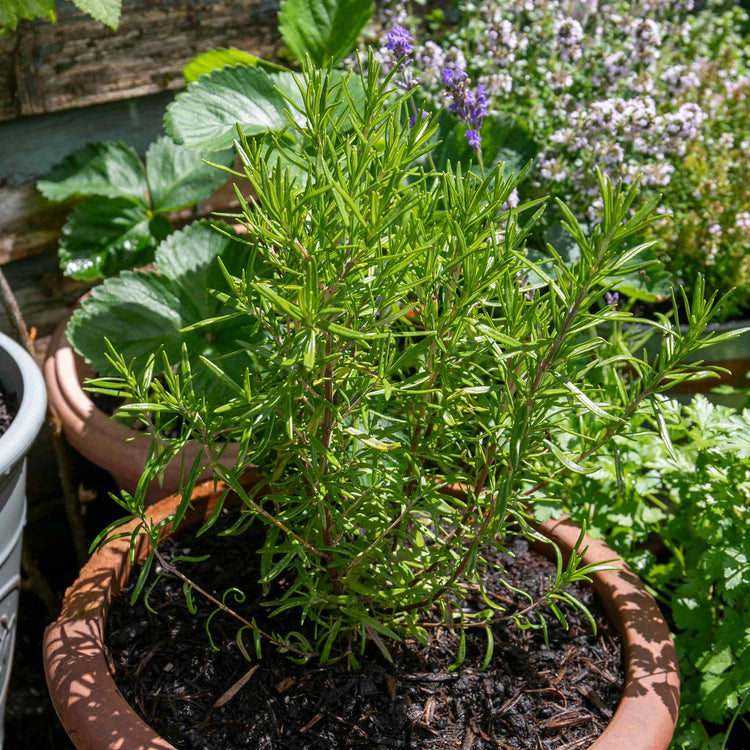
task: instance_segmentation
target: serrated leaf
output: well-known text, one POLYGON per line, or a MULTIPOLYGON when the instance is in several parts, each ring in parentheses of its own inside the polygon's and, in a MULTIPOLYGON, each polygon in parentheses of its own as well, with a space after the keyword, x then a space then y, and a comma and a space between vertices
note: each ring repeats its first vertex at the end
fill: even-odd
POLYGON ((78 8, 92 16, 96 20, 100 21, 114 30, 118 29, 121 12, 122 0, 71 0, 78 8))
POLYGON ((702 675, 700 684, 701 713, 709 721, 719 723, 723 721, 737 705, 737 685, 732 673, 723 673, 707 672, 702 675))
POLYGON ((190 61, 183 69, 183 74, 186 84, 196 80, 202 75, 233 65, 239 64, 257 66, 260 61, 258 57, 238 49, 232 47, 212 49, 200 54, 190 61))
POLYGON ((179 94, 169 106, 165 118, 165 130, 175 141, 191 149, 212 152, 231 148, 237 135, 237 124, 247 136, 281 129, 288 124, 284 113, 290 106, 279 91, 301 105, 300 96, 292 74, 285 72, 268 72, 258 67, 237 65, 216 71, 188 85, 187 90, 179 94))
POLYGON ((608 278, 604 280, 605 284, 615 283, 614 288, 626 295, 632 300, 638 300, 646 302, 661 302, 670 298, 672 276, 656 259, 655 251, 650 248, 640 253, 639 262, 643 268, 639 270, 630 272, 622 276, 608 278))
POLYGON ((705 601, 679 592, 672 602, 672 610, 675 622, 680 629, 700 631, 711 627, 711 612, 706 606, 705 601))
MULTIPOLYGON (((203 162, 203 154, 176 144, 168 138, 163 137, 151 144, 146 155, 146 171, 153 210, 164 213, 191 206, 207 198, 228 179, 227 173, 203 162)), ((210 161, 229 167, 233 162, 233 152, 213 154, 210 161)))
POLYGON ((297 59, 302 62, 308 54, 315 65, 322 66, 330 62, 337 63, 342 60, 354 49, 359 35, 371 18, 373 11, 373 0, 284 0, 281 4, 279 15, 279 29, 283 39, 297 59))
POLYGON ((37 188, 50 201, 61 201, 73 197, 101 196, 111 198, 125 198, 145 207, 149 207, 148 188, 145 170, 142 162, 135 150, 119 142, 102 142, 89 144, 68 156, 55 166, 41 179, 37 182, 37 188))
POLYGON ((47 17, 51 22, 55 22, 55 5, 54 0, 1 0, 0 5, 0 34, 5 37, 15 30, 18 22, 24 20, 31 20, 38 17, 47 17))
POLYGON ((114 275, 122 270, 151 262, 156 246, 171 230, 169 222, 161 216, 150 220, 144 209, 125 199, 109 200, 98 198, 89 198, 75 208, 68 218, 59 247, 60 266, 67 276, 86 281, 114 275))
POLYGON ((697 660, 696 666, 702 673, 721 674, 734 665, 734 656, 730 646, 726 646, 715 653, 709 652, 705 652, 700 659, 697 660))
MULTIPOLYGON (((226 351, 235 351, 237 338, 253 342, 255 336, 252 329, 235 321, 206 328, 188 331, 183 330, 191 324, 227 311, 209 292, 212 285, 221 285, 222 277, 214 259, 220 254, 230 270, 241 273, 248 250, 246 246, 212 229, 207 222, 197 222, 171 236, 158 247, 153 272, 127 271, 95 288, 90 296, 74 314, 68 327, 68 336, 75 349, 85 357, 99 374, 112 375, 112 368, 103 355, 105 336, 126 361, 135 359, 137 368, 145 363, 152 352, 163 349, 171 362, 179 361, 184 344, 195 362, 202 355, 214 362, 219 362, 223 370, 240 382, 245 360, 221 358, 226 351)), ((213 383, 218 391, 225 387, 211 377, 208 368, 196 367, 198 383, 213 383)))

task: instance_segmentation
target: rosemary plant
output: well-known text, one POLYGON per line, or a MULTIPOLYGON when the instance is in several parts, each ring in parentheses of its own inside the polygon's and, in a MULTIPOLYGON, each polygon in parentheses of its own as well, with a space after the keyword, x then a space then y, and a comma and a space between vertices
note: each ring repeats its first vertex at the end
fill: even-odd
MULTIPOLYGON (((640 268, 641 235, 650 222, 652 205, 631 213, 638 189, 619 189, 600 176, 604 217, 588 236, 563 205, 567 228, 581 251, 572 267, 549 248, 555 262, 543 266, 527 258, 523 243, 545 209, 537 202, 511 208, 507 200, 523 175, 505 175, 501 165, 485 174, 429 166, 437 125, 431 116, 416 119, 410 91, 394 85, 371 58, 350 78, 308 65, 298 79, 299 95, 287 98, 288 129, 257 142, 239 134, 236 147, 256 196, 252 202, 240 196, 247 254, 243 273, 224 272, 224 285, 213 292, 228 312, 190 327, 210 337, 213 326, 234 321, 238 331, 252 330, 255 344, 237 339, 235 353, 247 362, 243 377, 228 374, 220 359, 201 359, 229 396, 217 406, 196 386, 186 350, 180 361, 167 361, 155 350, 144 373, 111 349, 109 357, 119 376, 96 381, 94 388, 130 398, 123 410, 146 421, 152 434, 151 456, 137 492, 117 499, 155 546, 135 590, 143 590, 153 559, 183 579, 189 599, 197 591, 242 620, 240 639, 252 631, 258 653, 265 638, 300 658, 347 658, 355 667, 368 640, 388 655, 388 643, 407 634, 422 639, 436 622, 452 622, 456 628, 485 627, 502 618, 539 626, 536 601, 520 612, 506 612, 482 592, 486 607, 471 609, 465 603, 469 587, 476 591, 510 529, 533 535, 526 521, 527 500, 554 497, 561 473, 587 471, 586 460, 627 423, 628 417, 676 379, 694 377, 697 368, 679 362, 711 341, 701 336, 715 306, 697 293, 689 304, 691 330, 683 334, 665 318, 655 324, 665 336, 662 354, 652 363, 623 349, 613 354, 594 330, 599 324, 629 321, 609 293, 622 276, 640 268), (237 613, 202 589, 157 550, 158 532, 144 506, 144 490, 190 438, 206 449, 184 472, 184 491, 174 521, 183 519, 197 478, 207 465, 241 500, 241 513, 231 532, 261 526, 261 575, 269 615, 295 610, 311 627, 305 632, 277 632, 237 613), (268 164, 260 155, 269 138, 285 159, 268 164), (239 444, 239 460, 227 467, 221 460, 230 440, 239 444), (617 379, 596 377, 601 368, 618 365, 617 379), (284 145, 292 141, 302 145, 292 155, 284 145), (565 449, 574 431, 576 452, 565 449), (246 482, 251 467, 259 481, 246 482)), ((576 555, 556 573, 545 598, 561 619, 560 600, 582 607, 564 588, 591 572, 576 555)), ((201 533, 218 518, 218 508, 201 533)))

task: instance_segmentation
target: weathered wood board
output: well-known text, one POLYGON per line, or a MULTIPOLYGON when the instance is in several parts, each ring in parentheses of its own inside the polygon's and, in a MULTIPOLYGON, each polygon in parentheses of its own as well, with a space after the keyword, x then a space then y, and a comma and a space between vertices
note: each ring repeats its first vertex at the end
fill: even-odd
POLYGON ((177 89, 183 87, 182 67, 195 55, 214 47, 234 46, 260 56, 273 57, 278 48, 277 19, 278 3, 273 0, 124 0, 120 28, 115 32, 84 15, 69 3, 61 2, 56 25, 44 20, 20 23, 17 32, 6 39, 0 39, 0 120, 61 110, 177 89))
POLYGON ((70 207, 48 202, 35 190, 35 181, 68 154, 93 141, 105 140, 124 141, 143 154, 151 142, 161 134, 163 114, 173 95, 169 92, 133 100, 116 102, 79 109, 27 117, 0 123, 0 265, 37 253, 55 250, 60 231, 70 207))

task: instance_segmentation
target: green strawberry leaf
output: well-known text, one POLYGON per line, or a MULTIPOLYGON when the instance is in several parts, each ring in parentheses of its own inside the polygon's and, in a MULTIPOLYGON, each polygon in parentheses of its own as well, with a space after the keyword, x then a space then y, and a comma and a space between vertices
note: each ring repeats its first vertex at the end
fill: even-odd
POLYGON ((373 0, 283 0, 279 13, 279 29, 284 40, 296 58, 301 62, 308 54, 315 65, 322 66, 332 61, 335 64, 344 59, 354 48, 360 34, 371 18, 373 11, 373 0))
POLYGON ((188 292, 188 300, 196 315, 196 320, 214 317, 222 306, 211 292, 212 288, 225 290, 226 281, 216 260, 218 256, 232 275, 240 276, 247 260, 249 252, 247 244, 235 238, 230 228, 223 224, 212 224, 206 220, 194 222, 164 240, 157 249, 154 262, 154 271, 175 281, 188 292), (232 237, 223 233, 228 232, 232 237))
POLYGON ((239 377, 248 361, 240 354, 228 360, 223 353, 236 349, 236 339, 251 342, 257 338, 251 321, 238 323, 235 319, 206 328, 183 331, 196 322, 231 312, 208 291, 213 287, 225 289, 226 283, 216 260, 219 255, 231 273, 239 274, 244 270, 249 252, 248 246, 219 232, 204 221, 199 221, 170 236, 157 249, 153 271, 126 271, 94 288, 91 295, 74 314, 68 326, 68 336, 75 349, 86 358, 100 375, 115 375, 104 355, 105 336, 126 361, 134 360, 136 368, 143 366, 151 353, 163 350, 170 362, 178 362, 184 345, 189 353, 196 375, 196 387, 217 387, 216 380, 197 358, 202 355, 217 363, 229 374, 239 377))
POLYGON ((121 13, 122 0, 72 0, 75 5, 80 9, 91 16, 114 30, 118 29, 121 13))
POLYGON ((614 288, 621 293, 625 294, 632 301, 641 301, 650 303, 657 302, 662 302, 670 298, 672 276, 657 259, 653 248, 648 248, 639 254, 638 259, 642 266, 641 270, 632 272, 623 276, 609 278, 604 281, 605 284, 614 283, 614 288))
POLYGON ((105 200, 98 198, 89 198, 77 206, 70 215, 64 228, 59 250, 60 265, 67 276, 86 281, 113 275, 122 270, 151 262, 156 245, 171 231, 171 224, 163 217, 149 218, 144 208, 125 199, 105 200))
POLYGON ((31 20, 38 17, 47 17, 53 24, 56 20, 54 0, 1 0, 0 5, 0 35, 7 36, 15 30, 18 22, 24 20, 31 20))
POLYGON ((183 69, 183 75, 187 84, 197 80, 202 75, 237 64, 256 66, 263 62, 260 58, 231 46, 230 48, 218 48, 209 50, 193 58, 183 69))
MULTIPOLYGON (((227 173, 218 168, 204 163, 200 153, 177 145, 168 138, 163 137, 152 143, 146 155, 146 172, 150 191, 151 203, 155 212, 164 213, 191 206, 207 198, 228 179, 227 173)), ((228 167, 232 165, 234 156, 231 151, 212 155, 211 161, 228 167)))
POLYGON ((291 108, 279 91, 300 104, 300 94, 292 74, 288 72, 268 72, 261 68, 241 64, 215 71, 188 85, 187 89, 179 94, 169 106, 165 118, 165 131, 178 143, 192 149, 210 152, 231 148, 237 136, 237 125, 248 136, 270 131, 284 130, 288 123, 285 111, 291 108))
POLYGON ((49 201, 62 201, 72 197, 102 196, 109 198, 124 198, 148 208, 149 204, 148 197, 148 185, 143 164, 135 150, 120 142, 103 142, 89 144, 65 158, 37 183, 37 188, 49 201))

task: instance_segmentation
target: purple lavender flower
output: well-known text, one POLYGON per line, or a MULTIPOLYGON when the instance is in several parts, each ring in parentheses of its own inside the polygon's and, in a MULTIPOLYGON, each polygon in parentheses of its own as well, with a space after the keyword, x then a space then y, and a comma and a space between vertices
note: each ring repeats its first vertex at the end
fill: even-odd
POLYGON ((448 95, 451 99, 450 111, 457 115, 471 127, 466 134, 467 139, 472 148, 478 149, 482 140, 479 133, 484 118, 488 113, 488 107, 485 87, 480 83, 473 91, 467 86, 470 82, 464 71, 459 68, 446 68, 442 75, 442 81, 448 90, 448 95))
POLYGON ((466 73, 459 67, 454 68, 447 68, 443 70, 441 80, 443 85, 452 89, 453 87, 458 85, 462 80, 466 78, 466 73))
POLYGON ((414 128, 417 122, 418 114, 423 122, 430 114, 427 110, 419 110, 419 113, 414 115, 410 118, 409 123, 409 128, 414 128))
POLYGON ((619 301, 619 292, 616 291, 612 292, 607 291, 604 296, 606 304, 611 307, 616 307, 619 301))
POLYGON ((476 129, 470 129, 465 133, 468 142, 471 147, 476 150, 479 149, 482 141, 482 137, 476 129))
POLYGON ((411 54, 414 48, 412 36, 409 31, 400 25, 395 25, 388 33, 386 38, 385 47, 393 53, 396 58, 401 59, 411 54))

